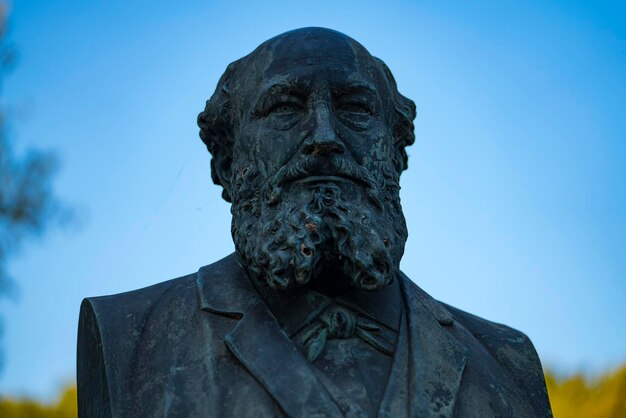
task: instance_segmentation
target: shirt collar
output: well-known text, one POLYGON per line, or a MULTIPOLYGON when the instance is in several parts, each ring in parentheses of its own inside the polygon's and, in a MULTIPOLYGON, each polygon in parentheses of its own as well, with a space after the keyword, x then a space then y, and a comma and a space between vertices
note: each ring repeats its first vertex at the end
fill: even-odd
POLYGON ((259 294, 282 327, 288 335, 292 336, 314 319, 325 309, 334 303, 344 306, 377 322, 394 331, 398 332, 402 308, 402 296, 398 280, 394 280, 391 284, 377 291, 367 291, 360 289, 352 289, 338 296, 330 297, 305 287, 293 289, 286 291, 277 291, 265 286, 256 284, 255 286, 259 294))

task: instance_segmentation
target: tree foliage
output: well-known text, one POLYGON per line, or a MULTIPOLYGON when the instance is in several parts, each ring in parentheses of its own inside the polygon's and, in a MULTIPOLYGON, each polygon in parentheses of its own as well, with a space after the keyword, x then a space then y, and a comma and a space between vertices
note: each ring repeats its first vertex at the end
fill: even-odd
POLYGON ((17 158, 11 147, 11 142, 0 131, 0 289, 8 284, 9 279, 6 269, 7 257, 17 250, 25 237, 31 235, 36 235, 42 232, 55 209, 55 202, 51 192, 50 181, 54 172, 55 162, 51 155, 35 151, 31 151, 21 158, 17 158))
MULTIPOLYGON (((0 104, 0 296, 5 295, 12 282, 9 276, 7 264, 9 257, 19 250, 25 238, 40 235, 52 219, 62 219, 56 215, 66 215, 54 197, 51 184, 56 166, 55 160, 52 154, 34 150, 29 150, 20 153, 16 151, 15 144, 7 134, 6 123, 6 109, 0 104)), ((15 62, 15 50, 6 40, 7 2, 0 0, 0 77, 6 74, 15 62)), ((0 370, 2 367, 2 354, 0 349, 0 370)), ((0 337, 2 332, 2 322, 0 317, 0 337)))
POLYGON ((0 399, 0 417, 5 418, 77 418, 77 413, 76 388, 72 386, 66 389, 61 395, 58 401, 51 405, 42 404, 32 400, 22 400, 0 399))
MULTIPOLYGON (((56 214, 61 212, 52 192, 51 181, 56 168, 55 160, 51 154, 39 151, 31 150, 18 154, 15 149, 15 145, 6 133, 5 112, 0 107, 0 291, 5 290, 9 282, 7 270, 7 261, 9 256, 17 251, 22 243, 24 238, 42 233, 49 221, 56 214)), ((0 74, 4 74, 14 63, 14 48, 7 43, 5 34, 7 9, 6 4, 0 1, 0 74)))
POLYGON ((555 418, 611 418, 626 417, 626 364, 619 369, 604 375, 597 379, 588 379, 579 374, 563 379, 558 379, 552 374, 546 374, 546 382, 555 418))

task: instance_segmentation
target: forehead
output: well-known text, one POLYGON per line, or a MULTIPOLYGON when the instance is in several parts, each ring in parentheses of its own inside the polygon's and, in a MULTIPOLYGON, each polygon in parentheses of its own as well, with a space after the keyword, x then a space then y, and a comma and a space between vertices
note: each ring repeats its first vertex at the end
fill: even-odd
POLYGON ((357 57, 347 37, 331 32, 307 32, 300 34, 288 34, 269 44, 269 62, 264 72, 266 77, 309 67, 323 67, 335 70, 343 70, 347 72, 357 71, 357 57))
POLYGON ((255 61, 256 74, 252 74, 256 79, 253 85, 258 89, 264 89, 276 84, 297 84, 302 86, 311 85, 319 81, 323 81, 340 88, 357 85, 366 86, 373 90, 378 90, 381 84, 380 73, 375 61, 365 49, 347 36, 333 31, 318 31, 312 30, 289 33, 269 41, 252 54, 251 59, 255 61))

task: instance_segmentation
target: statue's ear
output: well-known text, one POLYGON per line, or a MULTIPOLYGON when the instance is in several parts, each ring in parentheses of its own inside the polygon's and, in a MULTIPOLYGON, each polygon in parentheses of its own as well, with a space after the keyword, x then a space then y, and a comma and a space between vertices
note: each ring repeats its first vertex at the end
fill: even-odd
POLYGON ((204 111, 199 114, 197 122, 200 129, 200 136, 212 156, 211 163, 211 176, 214 183, 223 187, 222 198, 231 203, 231 180, 233 156, 233 127, 234 119, 232 113, 232 108, 230 83, 237 71, 240 60, 230 64, 220 79, 213 95, 206 103, 204 111))
POLYGON ((211 161, 211 176, 214 183, 223 187, 222 196, 226 201, 231 202, 230 187, 233 159, 230 123, 224 108, 223 103, 218 103, 212 99, 207 102, 205 110, 198 115, 198 124, 200 128, 200 136, 212 156, 211 161))
POLYGON ((215 184, 223 187, 222 196, 227 202, 231 202, 230 193, 230 182, 232 171, 233 154, 232 133, 232 122, 229 110, 229 102, 226 87, 222 86, 206 104, 205 110, 198 115, 198 125, 200 128, 200 137, 211 154, 211 178, 215 184))
POLYGON ((413 122, 416 116, 416 107, 414 102, 401 94, 397 88, 397 84, 393 75, 388 67, 381 59, 374 57, 380 66, 388 82, 391 91, 394 115, 393 132, 395 151, 394 157, 396 169, 399 175, 408 168, 408 156, 406 151, 406 147, 411 145, 415 142, 414 126, 413 122))
POLYGON ((214 183, 223 187, 222 198, 228 202, 232 202, 230 194, 230 184, 232 172, 232 153, 223 148, 220 152, 213 153, 213 156, 211 160, 211 176, 214 183))

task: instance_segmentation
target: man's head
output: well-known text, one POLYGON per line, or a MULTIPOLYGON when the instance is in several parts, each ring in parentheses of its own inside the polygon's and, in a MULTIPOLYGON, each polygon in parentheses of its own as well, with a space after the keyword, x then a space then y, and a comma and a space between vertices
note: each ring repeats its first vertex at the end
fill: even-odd
POLYGON ((307 284, 312 280, 341 281, 366 289, 377 289, 393 280, 403 253, 407 232, 399 201, 399 176, 407 166, 405 147, 413 143, 414 103, 399 93, 391 73, 382 61, 371 56, 363 46, 343 34, 323 28, 304 28, 280 35, 265 42, 249 55, 229 65, 219 82, 216 90, 198 119, 202 139, 213 156, 211 162, 213 181, 224 188, 223 197, 232 203, 233 222, 232 231, 237 250, 248 270, 256 279, 280 289, 307 284))

